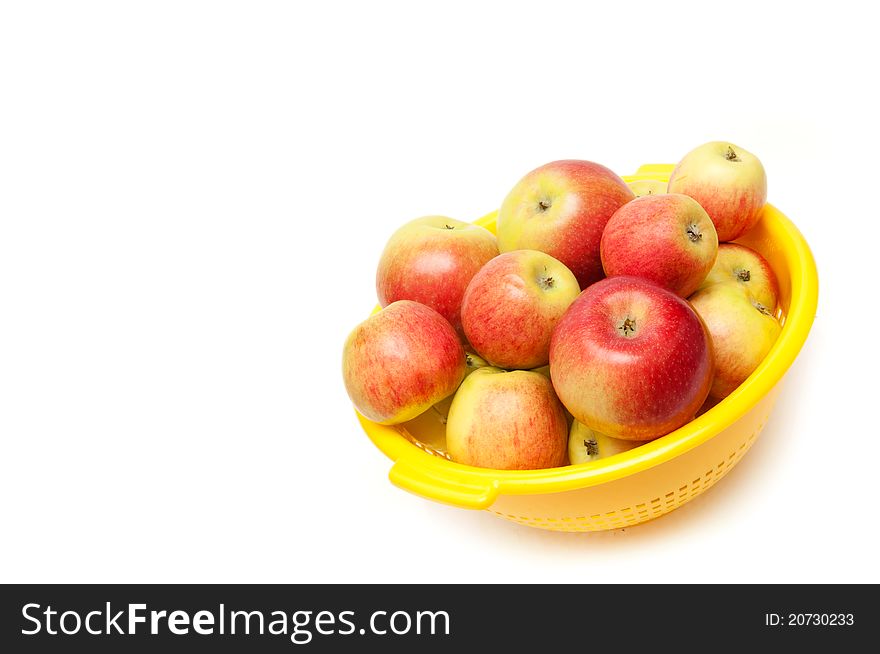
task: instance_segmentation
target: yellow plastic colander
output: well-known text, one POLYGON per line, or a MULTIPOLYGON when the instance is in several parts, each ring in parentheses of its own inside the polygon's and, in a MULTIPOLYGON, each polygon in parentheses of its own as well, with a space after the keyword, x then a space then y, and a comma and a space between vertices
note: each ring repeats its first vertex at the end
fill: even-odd
MULTIPOLYGON (((779 304, 783 326, 779 338, 755 372, 727 398, 676 431, 627 452, 593 462, 550 469, 513 471, 478 468, 454 463, 432 447, 443 441, 442 422, 429 414, 404 425, 381 426, 357 414, 363 428, 376 446, 394 462, 388 477, 401 488, 430 499, 463 508, 487 510, 499 516, 529 526, 562 531, 595 531, 632 526, 668 513, 711 487, 741 459, 761 432, 774 405, 782 378, 805 342, 815 316, 818 294, 818 280, 814 259, 802 235, 787 217, 768 203, 758 224, 738 241, 758 251, 769 261, 779 281, 779 304)), ((628 182, 650 179, 666 181, 674 166, 664 164, 643 165, 635 175, 623 178, 628 182)), ((496 212, 475 221, 494 233, 496 212)))

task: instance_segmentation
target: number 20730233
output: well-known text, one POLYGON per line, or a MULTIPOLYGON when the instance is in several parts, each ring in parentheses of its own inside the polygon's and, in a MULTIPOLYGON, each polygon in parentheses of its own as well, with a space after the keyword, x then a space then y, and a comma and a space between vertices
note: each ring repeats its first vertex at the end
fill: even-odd
POLYGON ((782 626, 788 626, 790 627, 799 626, 845 627, 855 625, 854 614, 850 613, 765 613, 765 626, 771 627, 782 626))

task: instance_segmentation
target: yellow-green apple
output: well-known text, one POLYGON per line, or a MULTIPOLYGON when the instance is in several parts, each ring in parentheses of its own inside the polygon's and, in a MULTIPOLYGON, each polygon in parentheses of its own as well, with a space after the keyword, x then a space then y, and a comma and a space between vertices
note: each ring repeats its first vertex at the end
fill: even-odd
POLYGON ((602 235, 600 247, 602 265, 607 276, 629 275, 644 278, 668 289, 682 297, 687 297, 698 288, 714 264, 718 247, 717 235, 712 222, 705 210, 690 196, 679 194, 662 194, 637 198, 618 209, 608 222, 602 235))
POLYGON ((612 437, 633 440, 650 440, 669 433, 692 419, 707 396, 713 375, 712 346, 705 326, 686 300, 659 286, 641 278, 621 276, 602 280, 584 291, 559 321, 551 339, 550 370, 553 385, 561 401, 577 420, 591 428, 612 437))
POLYGON ((461 316, 464 333, 471 346, 494 367, 528 369, 546 365, 549 360, 549 347, 551 334, 556 323, 580 292, 577 280, 564 264, 547 254, 534 250, 515 250, 497 256, 480 269, 468 285, 462 301, 461 316))
POLYGON ((675 167, 669 179, 668 192, 687 194, 699 202, 714 222, 719 241, 725 242, 734 240, 753 227, 758 220, 767 197, 767 183, 765 171, 759 159, 748 151, 728 142, 717 141, 704 144, 687 153, 675 167))
POLYGON ((446 318, 460 333, 460 307, 463 294, 472 277, 487 262, 499 254, 496 237, 484 227, 441 216, 429 216, 413 220, 399 228, 387 242, 377 268, 376 285, 379 302, 383 307, 397 300, 413 300, 433 308, 446 318))
POLYGON ((447 424, 447 452, 454 461, 473 466, 501 469, 534 469, 561 466, 565 463, 568 437, 568 425, 564 411, 549 380, 539 373, 519 370, 509 372, 493 367, 483 367, 469 375, 456 393, 450 409, 447 424))
POLYGON ((634 180, 626 183, 637 197, 643 197, 649 195, 665 194, 667 191, 668 182, 652 179, 644 179, 640 180, 634 180))
POLYGON ((767 354, 781 331, 780 325, 770 309, 761 303, 747 290, 732 284, 722 283, 707 287, 694 294, 690 299, 691 304, 704 321, 711 335, 714 348, 715 371, 710 393, 716 398, 724 398, 731 394, 758 366, 767 354))
POLYGON ((619 453, 627 451, 641 445, 642 441, 627 440, 611 437, 591 429, 575 419, 572 423, 569 434, 568 449, 569 460, 571 464, 583 463, 609 457, 619 453))
POLYGON ((582 289, 604 277, 598 250, 602 232, 609 218, 621 206, 635 197, 632 191, 620 177, 606 167, 589 161, 563 160, 546 164, 530 172, 517 183, 505 198, 498 214, 496 231, 501 252, 523 249, 531 249, 546 252, 560 261, 570 269, 582 289))
POLYGON ((775 311, 778 298, 778 286, 776 276, 766 259, 759 253, 745 246, 735 243, 724 243, 719 246, 715 263, 700 287, 701 289, 719 283, 730 283, 748 290, 757 301, 772 312, 775 311))
POLYGON ((466 366, 464 350, 456 332, 445 318, 431 308, 413 301, 402 300, 392 303, 357 326, 346 339, 343 351, 343 378, 348 393, 357 410, 369 419, 382 424, 397 424, 412 419, 455 391, 464 376, 466 366))

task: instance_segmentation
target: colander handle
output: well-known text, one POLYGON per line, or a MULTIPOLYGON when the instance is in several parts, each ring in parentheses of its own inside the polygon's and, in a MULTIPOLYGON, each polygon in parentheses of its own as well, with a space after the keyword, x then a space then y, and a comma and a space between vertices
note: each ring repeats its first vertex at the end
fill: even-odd
POLYGON ((490 480, 475 479, 449 470, 435 471, 430 464, 420 463, 414 464, 405 459, 400 459, 392 467, 389 473, 389 478, 392 483, 403 489, 425 498, 462 508, 484 510, 493 504, 498 494, 497 485, 490 480))

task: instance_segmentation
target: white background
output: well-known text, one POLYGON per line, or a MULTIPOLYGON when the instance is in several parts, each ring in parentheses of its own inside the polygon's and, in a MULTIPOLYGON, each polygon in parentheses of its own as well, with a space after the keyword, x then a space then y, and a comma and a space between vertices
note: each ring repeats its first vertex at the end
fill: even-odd
POLYGON ((295 3, 289 2, 7 3, 0 16, 0 580, 118 582, 564 581, 581 582, 878 582, 877 284, 879 106, 874 96, 879 50, 875 25, 851 3, 606 3, 544 2, 538 3, 295 3), (581 535, 543 532, 410 496, 387 482, 389 463, 360 430, 341 382, 340 361, 343 338, 374 306, 374 267, 388 235, 403 222, 431 212, 471 220, 495 208, 520 175, 549 160, 572 157, 598 161, 625 175, 644 162, 674 162, 694 145, 725 138, 758 154, 768 171, 770 200, 795 221, 815 251, 821 279, 820 304, 813 332, 790 373, 766 430, 747 457, 714 489, 661 520, 621 532, 581 535))

